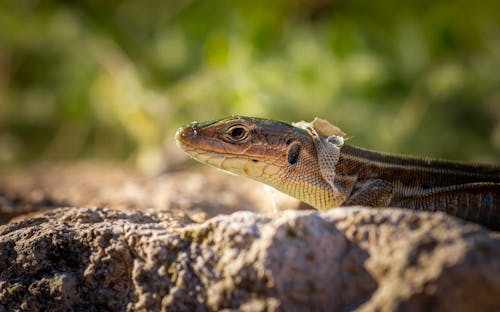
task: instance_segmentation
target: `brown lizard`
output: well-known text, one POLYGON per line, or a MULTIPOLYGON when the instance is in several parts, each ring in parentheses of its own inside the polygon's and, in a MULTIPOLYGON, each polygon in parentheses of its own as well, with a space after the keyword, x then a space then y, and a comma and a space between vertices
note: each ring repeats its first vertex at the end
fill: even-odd
POLYGON ((177 145, 193 158, 201 162, 232 173, 245 176, 264 183, 305 202, 320 210, 341 206, 361 205, 375 207, 398 207, 429 211, 440 211, 499 230, 500 226, 500 166, 475 164, 393 155, 371 151, 344 144, 345 135, 341 130, 324 120, 316 118, 312 123, 300 122, 292 125, 278 121, 256 118, 235 116, 207 122, 195 122, 178 130, 176 136, 177 145))

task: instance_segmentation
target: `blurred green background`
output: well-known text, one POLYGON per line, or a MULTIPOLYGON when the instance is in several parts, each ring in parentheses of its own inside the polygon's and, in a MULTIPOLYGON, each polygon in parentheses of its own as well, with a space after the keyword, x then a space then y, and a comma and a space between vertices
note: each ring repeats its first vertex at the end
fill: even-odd
POLYGON ((352 136, 352 144, 385 151, 481 162, 500 162, 500 12, 497 1, 417 1, 410 3, 398 1, 325 1, 321 0, 273 1, 199 1, 179 0, 111 1, 68 1, 2 0, 0 4, 0 165, 24 164, 28 162, 93 158, 128 161, 150 169, 159 165, 165 142, 171 142, 176 128, 189 121, 212 119, 234 114, 274 118, 285 121, 311 120, 316 116, 326 118, 352 136))

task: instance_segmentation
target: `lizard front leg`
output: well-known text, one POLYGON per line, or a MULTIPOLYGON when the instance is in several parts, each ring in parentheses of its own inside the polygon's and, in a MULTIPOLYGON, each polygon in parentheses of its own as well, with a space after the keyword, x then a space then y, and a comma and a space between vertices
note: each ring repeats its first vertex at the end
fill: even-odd
POLYGON ((391 200, 392 194, 392 184, 385 180, 379 179, 375 179, 368 182, 364 183, 362 187, 354 191, 342 205, 343 206, 351 206, 358 205, 374 207, 388 206, 391 200))

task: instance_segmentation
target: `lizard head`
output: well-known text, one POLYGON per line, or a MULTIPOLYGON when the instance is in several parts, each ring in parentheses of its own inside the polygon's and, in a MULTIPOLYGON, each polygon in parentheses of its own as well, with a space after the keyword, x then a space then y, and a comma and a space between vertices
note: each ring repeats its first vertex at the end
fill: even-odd
POLYGON ((324 179, 320 171, 315 144, 312 135, 305 129, 277 121, 265 119, 237 116, 233 116, 213 121, 203 122, 194 122, 179 129, 176 134, 176 144, 191 157, 200 162, 234 174, 245 176, 267 184, 317 207, 318 203, 308 200, 318 188, 324 192, 331 187, 324 179))

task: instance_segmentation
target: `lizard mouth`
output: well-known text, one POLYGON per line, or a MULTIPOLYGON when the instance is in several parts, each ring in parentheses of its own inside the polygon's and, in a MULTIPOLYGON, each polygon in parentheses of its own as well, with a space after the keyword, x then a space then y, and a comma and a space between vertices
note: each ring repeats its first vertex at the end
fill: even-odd
POLYGON ((244 175, 256 178, 267 174, 271 171, 275 171, 277 167, 269 163, 265 155, 254 155, 250 156, 243 153, 242 151, 248 151, 249 147, 241 147, 236 144, 230 144, 217 139, 217 131, 210 127, 213 123, 202 123, 194 122, 179 128, 175 134, 175 138, 177 146, 192 158, 198 161, 233 174, 237 174, 244 175))
POLYGON ((196 122, 189 125, 184 126, 178 129, 175 135, 175 138, 177 146, 194 159, 214 167, 217 169, 225 171, 231 174, 235 174, 234 171, 242 174, 241 169, 247 161, 246 159, 240 159, 234 155, 227 154, 223 147, 217 148, 218 142, 212 139, 207 138, 201 133, 200 124, 196 122))
POLYGON ((215 158, 216 159, 226 156, 226 152, 223 147, 217 148, 220 143, 202 134, 202 128, 205 124, 196 122, 192 123, 182 127, 177 130, 175 137, 176 145, 191 157, 202 162, 208 162, 211 158, 213 163, 215 158))
POLYGON ((176 131, 175 138, 177 146, 186 152, 190 150, 197 149, 202 149, 207 146, 202 142, 212 142, 213 140, 207 134, 202 133, 204 128, 205 129, 209 128, 218 121, 200 122, 195 121, 190 124, 181 127, 176 131))

